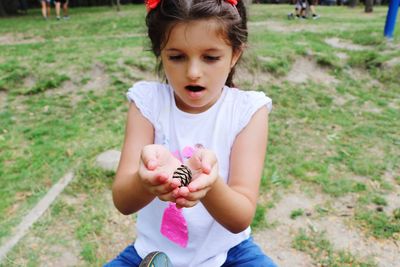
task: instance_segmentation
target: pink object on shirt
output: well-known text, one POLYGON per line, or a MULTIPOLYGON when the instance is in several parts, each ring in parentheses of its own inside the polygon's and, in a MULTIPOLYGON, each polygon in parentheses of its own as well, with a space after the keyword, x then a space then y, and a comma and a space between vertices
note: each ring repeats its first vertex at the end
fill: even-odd
POLYGON ((174 203, 170 203, 168 207, 164 212, 161 224, 161 233, 170 240, 175 243, 182 247, 186 247, 188 242, 188 230, 187 223, 182 213, 182 209, 178 209, 174 203))
POLYGON ((187 159, 191 157, 192 157, 192 154, 193 156, 195 150, 191 147, 190 146, 186 146, 186 148, 185 146, 182 152, 183 156, 187 159))

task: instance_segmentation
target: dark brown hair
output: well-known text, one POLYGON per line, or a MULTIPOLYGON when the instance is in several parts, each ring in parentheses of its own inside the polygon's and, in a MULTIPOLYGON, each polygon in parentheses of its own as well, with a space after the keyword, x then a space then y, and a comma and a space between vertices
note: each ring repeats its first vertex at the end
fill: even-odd
MULTIPOLYGON (((247 41, 248 32, 247 29, 247 18, 246 11, 243 0, 238 0, 238 4, 235 6, 224 0, 162 0, 155 9, 150 10, 146 17, 146 23, 148 30, 148 36, 151 42, 151 49, 159 61, 161 52, 168 39, 170 31, 177 23, 203 19, 216 19, 220 22, 226 41, 231 45, 234 52, 239 52, 247 41)), ((233 86, 233 76, 235 68, 233 67, 225 83, 228 86, 233 86)), ((163 67, 160 61, 157 69, 160 71, 163 67)))

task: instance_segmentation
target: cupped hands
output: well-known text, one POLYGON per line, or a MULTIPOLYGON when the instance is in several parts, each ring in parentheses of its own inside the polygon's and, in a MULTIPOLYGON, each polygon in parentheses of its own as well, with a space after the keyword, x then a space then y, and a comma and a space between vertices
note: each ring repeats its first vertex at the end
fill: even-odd
POLYGON ((219 176, 219 170, 216 156, 213 151, 206 149, 202 149, 196 150, 190 159, 186 162, 186 166, 192 171, 192 179, 188 186, 182 186, 180 179, 173 178, 174 172, 181 166, 181 162, 170 153, 163 145, 154 144, 145 146, 142 150, 140 163, 138 172, 143 185, 146 190, 163 201, 175 202, 178 208, 187 208, 195 206, 201 199, 205 197, 208 192, 219 176))

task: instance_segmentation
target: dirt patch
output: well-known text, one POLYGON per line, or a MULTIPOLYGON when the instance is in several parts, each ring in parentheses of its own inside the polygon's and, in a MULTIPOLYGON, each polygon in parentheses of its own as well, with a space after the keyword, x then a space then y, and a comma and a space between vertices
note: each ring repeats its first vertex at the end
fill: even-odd
POLYGON ((71 105, 74 106, 80 101, 81 101, 85 94, 80 94, 81 91, 86 92, 90 91, 99 92, 106 90, 110 84, 110 80, 107 74, 106 74, 104 65, 99 63, 95 63, 92 68, 87 75, 91 78, 84 86, 80 86, 81 83, 82 82, 75 77, 82 77, 83 74, 77 75, 72 71, 68 71, 68 77, 72 78, 62 83, 60 87, 45 91, 45 96, 66 95, 70 96, 71 101, 71 105))
POLYGON ((325 232, 328 239, 337 250, 342 250, 349 251, 358 258, 366 260, 372 258, 381 267, 393 267, 398 260, 398 255, 400 255, 400 250, 394 242, 389 240, 378 240, 371 237, 369 238, 364 236, 356 229, 349 227, 341 218, 335 217, 329 217, 316 222, 317 230, 325 232))
POLYGON ((5 45, 27 44, 32 43, 45 42, 45 39, 41 37, 35 36, 26 35, 22 34, 17 34, 3 33, 0 37, 0 44, 5 45))
MULTIPOLYGON (((80 257, 80 251, 81 249, 79 243, 74 239, 75 237, 73 230, 76 221, 70 220, 69 219, 67 228, 64 221, 59 221, 52 224, 50 228, 46 229, 44 236, 39 236, 40 233, 36 233, 32 230, 21 243, 21 245, 16 248, 15 253, 17 255, 12 263, 12 266, 28 266, 29 258, 23 257, 19 257, 20 254, 25 255, 27 250, 34 252, 38 255, 37 262, 39 266, 59 266, 63 267, 78 266, 82 266, 83 262, 80 257)), ((52 216, 47 212, 45 216, 41 219, 47 220, 52 216)))
POLYGON ((57 245, 51 246, 46 254, 42 254, 41 260, 42 261, 40 262, 47 263, 51 262, 51 266, 64 267, 68 267, 77 266, 81 262, 79 257, 77 253, 78 252, 76 248, 80 247, 79 246, 75 240, 71 240, 69 243, 69 247, 67 249, 65 246, 57 245))
POLYGON ((31 75, 30 75, 26 77, 25 77, 23 81, 23 88, 27 88, 28 89, 34 87, 36 83, 36 79, 31 75))
POLYGON ((89 74, 90 80, 83 88, 84 91, 94 90, 97 91, 102 91, 106 89, 109 85, 110 84, 110 80, 107 74, 106 74, 104 65, 103 65, 99 63, 95 63, 91 70, 89 74))
POLYGON ((281 267, 308 267, 313 266, 313 261, 310 256, 291 247, 292 240, 295 233, 289 231, 285 225, 281 225, 273 229, 265 230, 253 234, 255 240, 260 246, 267 255, 272 258, 277 265, 281 267))
POLYGON ((351 43, 352 42, 342 40, 338 38, 327 38, 326 40, 325 38, 325 43, 335 48, 344 49, 354 51, 361 51, 365 50, 372 49, 372 47, 364 46, 359 45, 351 43))
POLYGON ((285 24, 274 21, 259 21, 257 22, 249 22, 248 25, 250 27, 263 27, 264 30, 269 30, 277 32, 289 33, 292 32, 302 32, 306 31, 311 32, 318 32, 320 28, 321 27, 315 26, 317 25, 301 24, 285 24))
POLYGON ((316 83, 321 83, 327 85, 337 84, 337 80, 332 76, 328 74, 326 70, 318 66, 313 60, 306 58, 298 58, 293 65, 289 73, 285 79, 290 82, 299 84, 301 83, 305 83, 310 80, 316 83))
POLYGON ((400 50, 400 43, 396 42, 394 42, 391 40, 387 40, 386 45, 387 43, 387 47, 391 50, 390 51, 396 50, 400 50))
POLYGON ((347 93, 342 95, 337 94, 333 94, 332 96, 333 98, 333 102, 335 106, 343 106, 348 103, 348 102, 353 101, 357 99, 356 97, 350 94, 347 93))
POLYGON ((135 225, 135 221, 134 216, 126 216, 120 213, 115 207, 112 200, 111 196, 111 192, 107 191, 104 196, 107 200, 109 213, 108 221, 105 226, 106 228, 99 237, 99 248, 98 250, 102 256, 109 260, 114 258, 125 249, 128 245, 134 241, 136 236, 135 225))
POLYGON ((398 172, 397 174, 393 171, 386 171, 384 175, 383 174, 383 178, 385 181, 393 186, 392 192, 384 196, 388 204, 384 209, 384 210, 388 215, 392 215, 393 211, 398 208, 400 208, 400 186, 395 180, 395 176, 399 176, 400 175, 398 172))
POLYGON ((274 83, 277 81, 271 74, 265 72, 255 71, 250 71, 249 68, 243 67, 245 66, 238 65, 237 71, 236 69, 237 74, 235 77, 235 82, 239 87, 245 89, 243 90, 249 89, 254 90, 257 86, 262 85, 264 85, 274 83), (248 87, 251 86, 251 88, 248 87))
MULTIPOLYGON (((9 45, 26 44, 46 42, 46 39, 40 36, 36 36, 28 34, 18 33, 13 34, 11 33, 5 33, 0 36, 0 45, 9 45)), ((101 35, 94 37, 93 36, 87 37, 59 37, 52 39, 54 43, 55 42, 60 43, 64 43, 69 41, 73 41, 78 42, 84 40, 92 40, 94 39, 99 41, 113 39, 119 39, 138 38, 147 36, 145 33, 130 33, 128 34, 106 35, 101 35)), ((112 17, 115 18, 115 13, 112 17)))
MULTIPOLYGON (((278 224, 275 228, 255 233, 255 238, 267 254, 275 260, 279 266, 316 266, 308 255, 294 249, 292 246, 293 239, 300 229, 312 229, 312 231, 319 233, 324 233, 326 237, 333 246, 335 250, 344 250, 348 251, 358 258, 363 260, 374 259, 380 267, 392 267, 397 260, 400 251, 395 241, 385 240, 378 240, 372 237, 366 237, 357 229, 352 227, 347 221, 353 214, 353 209, 357 200, 357 196, 350 194, 340 198, 332 199, 329 197, 316 193, 311 197, 297 190, 284 195, 274 208, 268 211, 267 217, 267 221, 272 223, 274 222, 278 224), (330 207, 328 216, 320 217, 314 208, 321 205, 330 207), (305 215, 299 217, 295 219, 290 218, 291 211, 298 209, 304 210, 305 215)), ((398 194, 393 193, 393 198, 400 199, 398 194)))
POLYGON ((131 33, 133 34, 129 34, 109 35, 99 35, 95 37, 91 36, 85 37, 62 37, 54 38, 53 41, 59 43, 72 42, 89 41, 93 40, 100 41, 106 41, 112 39, 125 39, 132 38, 145 37, 146 35, 147 34, 137 33, 131 33))
POLYGON ((391 59, 390 60, 383 63, 383 66, 386 67, 392 68, 396 66, 400 65, 400 57, 396 57, 391 59))
POLYGON ((356 81, 360 81, 364 82, 365 85, 371 88, 372 87, 383 88, 382 84, 377 80, 372 78, 370 74, 366 71, 361 69, 355 68, 350 69, 345 71, 352 79, 356 81))
POLYGON ((281 267, 291 267, 296 266, 303 267, 314 266, 310 256, 293 248, 292 247, 292 243, 298 229, 302 227, 307 227, 309 219, 305 217, 298 218, 297 220, 293 220, 289 217, 292 211, 298 209, 302 209, 308 212, 311 212, 316 204, 325 202, 323 197, 319 195, 312 199, 300 192, 283 196, 276 206, 270 210, 267 215, 267 222, 279 224, 275 228, 257 232, 253 236, 267 254, 281 267))
POLYGON ((338 52, 334 54, 341 60, 344 61, 348 59, 349 58, 348 54, 347 54, 343 52, 338 52))
POLYGON ((73 81, 69 80, 64 82, 63 82, 61 86, 57 88, 54 88, 50 90, 46 90, 45 92, 46 96, 61 95, 72 95, 77 90, 77 86, 75 86, 73 81))
POLYGON ((119 79, 127 84, 131 85, 133 81, 144 80, 157 80, 158 78, 156 73, 155 68, 151 67, 155 61, 155 57, 150 54, 143 55, 143 48, 136 47, 132 48, 126 48, 119 50, 123 56, 116 62, 120 66, 129 68, 129 72, 125 74, 121 72, 113 74, 119 79), (140 62, 144 64, 144 67, 139 67, 130 65, 125 63, 126 60, 132 59, 136 59, 140 56, 140 62))
POLYGON ((383 112, 383 109, 379 107, 374 103, 371 101, 367 101, 363 104, 362 109, 365 111, 372 113, 379 114, 383 112))

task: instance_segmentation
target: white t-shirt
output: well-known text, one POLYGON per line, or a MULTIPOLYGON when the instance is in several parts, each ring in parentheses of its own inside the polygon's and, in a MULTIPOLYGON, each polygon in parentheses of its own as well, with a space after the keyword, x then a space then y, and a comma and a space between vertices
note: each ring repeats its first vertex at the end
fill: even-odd
MULTIPOLYGON (((229 166, 230 152, 235 138, 249 122, 255 112, 265 105, 270 112, 273 102, 261 92, 245 91, 225 86, 220 97, 214 105, 204 112, 197 114, 192 114, 181 111, 176 106, 173 90, 170 85, 154 82, 137 82, 127 93, 128 99, 134 102, 144 117, 150 121, 155 131, 155 144, 162 144, 184 163, 197 147, 203 147, 211 150, 217 155, 220 175, 226 183, 229 175, 229 166)), ((137 238, 134 245, 139 255, 143 258, 152 251, 163 251, 170 257, 174 267, 212 267, 220 266, 225 262, 228 250, 248 238, 250 234, 250 227, 235 235, 216 222, 201 203, 191 208, 182 209, 188 227, 189 239, 186 247, 179 246, 161 234, 160 230, 163 213, 170 203, 155 198, 151 203, 138 212, 137 223, 137 238)))

